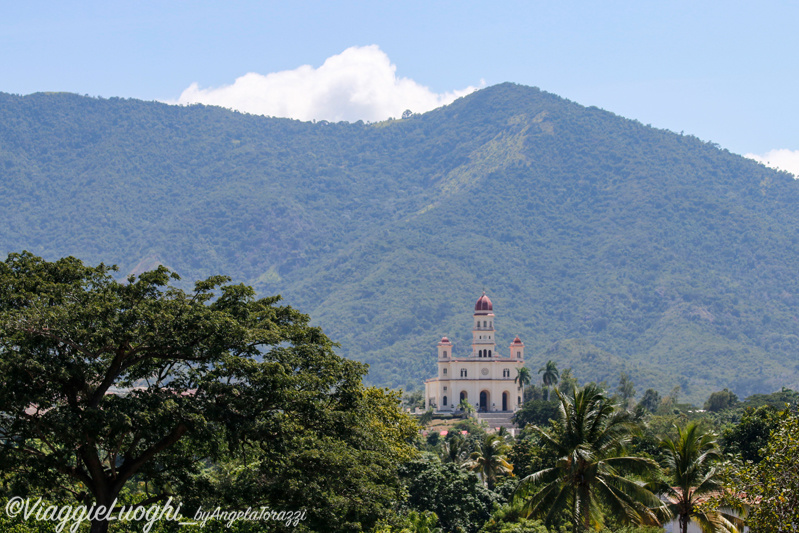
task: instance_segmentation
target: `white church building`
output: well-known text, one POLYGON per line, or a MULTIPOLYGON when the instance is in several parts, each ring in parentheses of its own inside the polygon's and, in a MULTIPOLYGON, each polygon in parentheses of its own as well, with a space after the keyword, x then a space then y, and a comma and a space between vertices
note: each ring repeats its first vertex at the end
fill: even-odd
POLYGON ((439 413, 451 413, 458 409, 461 400, 466 399, 480 412, 514 412, 522 406, 522 389, 514 380, 517 375, 517 370, 524 366, 524 345, 518 336, 510 343, 509 351, 503 356, 496 349, 496 333, 493 322, 495 317, 491 300, 484 293, 475 304, 472 329, 473 339, 470 352, 453 354, 453 344, 444 336, 438 344, 438 376, 425 381, 425 409, 433 409, 439 413))

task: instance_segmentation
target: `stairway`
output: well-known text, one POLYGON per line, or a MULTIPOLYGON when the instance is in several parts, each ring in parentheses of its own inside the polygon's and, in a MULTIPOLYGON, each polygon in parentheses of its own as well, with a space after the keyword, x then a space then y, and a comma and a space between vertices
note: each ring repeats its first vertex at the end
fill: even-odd
POLYGON ((478 420, 486 422, 489 427, 495 429, 500 427, 504 427, 507 429, 516 429, 516 427, 511 420, 514 414, 513 412, 483 412, 477 414, 478 420))

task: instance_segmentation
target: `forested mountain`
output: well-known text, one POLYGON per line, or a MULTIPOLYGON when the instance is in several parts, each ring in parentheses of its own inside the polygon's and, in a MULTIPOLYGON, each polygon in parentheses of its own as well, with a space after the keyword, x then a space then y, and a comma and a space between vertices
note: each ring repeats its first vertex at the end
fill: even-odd
POLYGON ((596 108, 586 108, 535 88, 504 84, 487 88, 430 113, 375 124, 311 123, 247 115, 212 107, 185 107, 123 99, 98 99, 69 94, 0 95, 0 253, 29 250, 50 260, 72 254, 90 263, 117 263, 123 275, 164 263, 189 281, 220 272, 256 287, 262 295, 278 293, 312 317, 341 347, 341 353, 372 364, 368 381, 385 386, 418 386, 435 372, 435 343, 445 334, 456 343, 455 354, 469 351, 472 305, 484 288, 493 301, 502 354, 517 333, 524 341, 532 371, 550 358, 585 380, 607 380, 613 387, 621 370, 631 375, 640 391, 649 386, 665 392, 679 384, 684 397, 701 403, 710 391, 728 387, 743 395, 799 385, 796 257, 799 244, 799 185, 790 177, 693 137, 655 129, 596 108))

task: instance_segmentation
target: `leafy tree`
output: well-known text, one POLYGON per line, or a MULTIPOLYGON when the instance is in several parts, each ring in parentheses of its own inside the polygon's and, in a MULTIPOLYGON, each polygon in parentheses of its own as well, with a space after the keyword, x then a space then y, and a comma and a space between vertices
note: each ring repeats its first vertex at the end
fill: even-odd
MULTIPOLYGON (((112 279, 113 266, 90 267, 71 257, 50 263, 28 253, 12 254, 0 266, 0 468, 24 475, 34 487, 61 487, 83 502, 109 506, 132 480, 146 482, 147 491, 133 502, 141 505, 163 499, 175 491, 198 498, 213 493, 218 474, 205 468, 211 462, 234 461, 246 466, 234 485, 248 488, 231 496, 239 504, 261 502, 290 509, 307 507, 309 480, 328 489, 316 494, 318 506, 350 480, 365 482, 361 509, 339 505, 339 522, 328 522, 333 530, 365 509, 377 509, 363 521, 376 520, 396 495, 398 485, 389 481, 397 463, 413 457, 408 441, 415 436, 417 426, 398 410, 399 396, 361 386, 362 365, 336 356, 331 342, 321 331, 308 325, 308 317, 289 307, 277 305, 280 297, 256 299, 252 287, 230 284, 221 275, 198 282, 189 294, 171 285, 179 277, 162 266, 121 283, 112 279), (285 484, 287 474, 297 474, 298 491, 285 484), (329 479, 346 480, 331 489, 329 479)), ((107 531, 108 522, 92 522, 92 532, 107 531)), ((308 512, 311 522, 327 519, 312 509, 308 512)))
POLYGON ((617 389, 621 397, 627 405, 634 398, 636 393, 634 385, 628 374, 625 372, 621 372, 620 376, 619 385, 617 389))
POLYGON ((646 390, 638 405, 647 411, 653 413, 657 411, 660 405, 661 399, 659 393, 655 390, 650 388, 646 390))
POLYGON ((489 490, 494 490, 498 475, 507 474, 511 474, 513 470, 513 465, 508 462, 507 457, 510 448, 499 434, 486 434, 482 440, 478 442, 475 450, 470 456, 470 460, 465 462, 463 466, 473 471, 477 471, 487 486, 489 490))
POLYGON ((557 416, 558 410, 558 402, 554 401, 536 400, 532 400, 525 403, 513 416, 513 421, 518 427, 523 428, 529 424, 540 426, 545 426, 549 421, 557 416))
POLYGON ((546 467, 554 465, 554 461, 550 464, 551 457, 543 447, 540 441, 539 435, 530 428, 523 430, 513 444, 507 458, 514 468, 513 474, 522 479, 546 467))
POLYGON ((417 390, 412 392, 406 393, 403 397, 403 405, 410 409, 424 409, 424 391, 420 390, 417 390))
POLYGON ((559 381, 558 388, 561 393, 569 394, 573 389, 578 387, 578 381, 576 377, 575 377, 571 368, 566 368, 560 375, 559 381))
POLYGON ((436 514, 429 511, 419 512, 412 510, 406 514, 397 516, 380 521, 371 533, 441 533, 441 529, 437 527, 438 523, 438 518, 436 514))
POLYGON ((731 505, 742 504, 750 508, 746 522, 753 533, 795 533, 799 519, 799 452, 799 415, 794 411, 782 413, 778 426, 769 438, 763 454, 763 458, 759 463, 746 465, 734 471, 730 481, 730 492, 726 493, 721 503, 731 505), (742 496, 742 502, 734 496, 742 496))
POLYGON ((704 532, 737 532, 736 524, 741 521, 733 514, 715 510, 700 504, 719 493, 723 488, 719 474, 712 464, 721 457, 714 434, 702 431, 695 422, 691 422, 684 428, 678 428, 677 440, 665 439, 660 443, 664 453, 663 465, 666 471, 667 481, 653 484, 667 499, 663 512, 668 519, 678 519, 680 531, 686 533, 689 521, 695 521, 704 532))
POLYGON ((497 499, 496 495, 484 487, 475 474, 467 471, 452 463, 442 464, 433 456, 426 456, 401 466, 400 474, 405 484, 408 495, 407 505, 412 509, 420 512, 431 511, 438 515, 440 525, 443 531, 453 531, 476 532, 488 518, 497 499))
POLYGON ((754 410, 750 409, 745 412, 738 424, 724 431, 722 439, 724 451, 740 456, 742 460, 757 463, 764 458, 763 454, 767 445, 772 431, 778 428, 780 419, 780 411, 770 405, 766 404, 754 410))
POLYGON ((516 383, 522 387, 523 397, 524 393, 525 386, 531 382, 531 374, 529 369, 525 366, 517 369, 517 375, 514 379, 514 383, 516 383))
POLYGON ((557 459, 555 466, 541 470, 525 478, 517 490, 518 496, 525 499, 525 512, 530 516, 543 518, 547 525, 552 525, 560 514, 567 513, 570 517, 574 531, 588 530, 603 523, 603 508, 610 510, 619 520, 635 523, 655 522, 655 517, 648 507, 659 505, 658 498, 640 483, 628 478, 625 474, 649 475, 658 466, 649 459, 624 455, 624 450, 637 428, 629 413, 621 409, 606 397, 602 390, 594 383, 579 389, 572 389, 570 396, 557 392, 560 403, 559 416, 548 430, 533 427, 557 459))
POLYGON ((547 392, 546 399, 549 400, 549 388, 557 384, 559 377, 559 373, 556 364, 550 359, 545 365, 538 370, 539 375, 543 373, 542 378, 542 383, 547 392))
POLYGON ((705 409, 713 412, 718 412, 733 407, 738 403, 738 396, 726 388, 721 391, 713 392, 705 403, 704 407, 705 409))

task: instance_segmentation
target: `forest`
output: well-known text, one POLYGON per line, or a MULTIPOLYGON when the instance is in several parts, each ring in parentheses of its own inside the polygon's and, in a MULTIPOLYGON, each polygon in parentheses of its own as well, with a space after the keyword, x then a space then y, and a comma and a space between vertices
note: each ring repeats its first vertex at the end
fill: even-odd
POLYGON ((740 397, 799 387, 795 260, 799 243, 799 191, 793 176, 772 170, 690 135, 658 129, 530 87, 503 84, 481 90, 433 111, 373 124, 309 122, 249 115, 214 107, 170 105, 119 98, 102 99, 62 93, 0 96, 0 255, 26 250, 51 261, 67 256, 119 265, 118 280, 164 265, 185 280, 204 279, 220 272, 304 311, 338 343, 338 354, 370 365, 363 381, 374 386, 414 390, 435 371, 435 342, 447 334, 457 350, 467 350, 469 305, 484 288, 497 306, 500 343, 521 336, 532 365, 553 359, 588 381, 611 381, 625 371, 640 387, 670 390, 679 386, 685 399, 699 405, 713 392, 728 388, 740 397))
POLYGON ((202 518, 202 530, 241 533, 273 531, 555 533, 588 531, 654 533, 675 520, 682 532, 693 521, 705 531, 792 531, 799 518, 799 412, 799 393, 789 389, 741 398, 728 388, 713 392, 700 407, 684 401, 679 385, 666 392, 647 387, 642 394, 629 374, 621 373, 616 383, 592 381, 550 359, 537 372, 525 366, 515 378, 524 390, 524 405, 515 415, 518 435, 485 426, 466 408, 456 417, 408 413, 424 403, 418 391, 405 393, 364 385, 365 365, 337 354, 333 342, 303 314, 274 297, 258 297, 253 288, 218 275, 197 282, 185 291, 179 275, 162 266, 118 281, 114 265, 88 266, 72 256, 50 262, 28 252, 10 254, 0 265, 0 494, 5 513, 0 515, 0 529, 17 533, 48 533, 59 530, 184 532, 191 521, 216 508, 235 514, 261 509, 260 519, 202 518), (70 520, 58 510, 81 505, 144 509, 176 500, 181 502, 177 520, 70 520), (23 516, 17 505, 21 500, 46 502, 40 519, 23 516))

